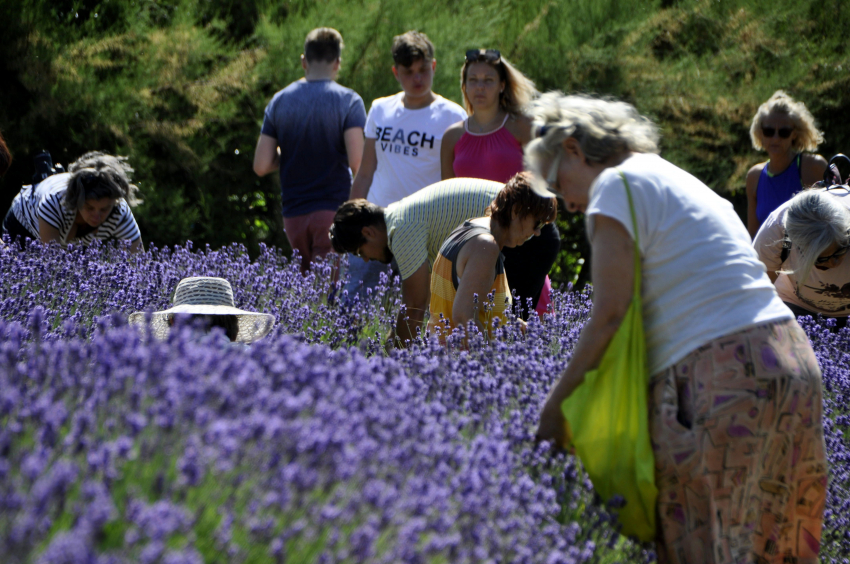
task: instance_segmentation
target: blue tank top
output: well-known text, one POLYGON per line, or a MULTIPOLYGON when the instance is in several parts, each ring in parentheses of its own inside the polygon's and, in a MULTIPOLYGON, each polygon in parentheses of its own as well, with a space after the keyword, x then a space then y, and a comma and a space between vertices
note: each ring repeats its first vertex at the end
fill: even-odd
POLYGON ((801 172, 800 168, 801 154, 797 154, 785 171, 772 177, 768 171, 768 162, 763 168, 758 182, 756 198, 757 202, 756 209, 757 218, 761 224, 778 207, 802 189, 801 172))

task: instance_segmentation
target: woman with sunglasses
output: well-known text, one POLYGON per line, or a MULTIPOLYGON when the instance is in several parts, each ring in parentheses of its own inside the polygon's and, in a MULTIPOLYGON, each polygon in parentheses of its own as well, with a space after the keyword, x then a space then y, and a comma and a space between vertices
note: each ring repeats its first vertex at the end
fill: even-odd
POLYGON ((827 189, 804 190, 770 214, 757 234, 754 245, 780 297, 795 315, 821 315, 836 319, 836 327, 845 327, 850 313, 850 260, 844 260, 850 246, 850 195, 846 186, 834 186, 827 189))
MULTIPOLYGON (((443 180, 458 177, 479 178, 504 183, 523 170, 523 148, 531 138, 531 120, 522 112, 537 94, 534 84, 494 49, 475 49, 467 51, 461 71, 461 89, 469 118, 449 126, 444 135, 441 148, 441 167, 443 180)), ((527 320, 529 312, 528 301, 532 304, 531 309, 543 315, 551 302, 550 294, 551 286, 548 276, 560 249, 560 238, 555 224, 545 225, 539 236, 517 248, 505 249, 505 268, 519 299, 521 317, 527 320)))
POLYGON ((584 380, 586 373, 597 368, 608 348, 631 307, 635 288, 635 258, 640 266, 640 296, 647 355, 648 428, 655 460, 659 562, 689 563, 776 562, 780 560, 815 563, 822 524, 827 473, 822 421, 821 373, 807 337, 775 291, 733 206, 695 177, 658 156, 658 128, 628 103, 548 92, 537 101, 532 113, 540 136, 526 147, 526 159, 543 191, 548 177, 549 189, 562 196, 566 209, 585 213, 592 252, 593 307, 565 369, 542 408, 537 436, 564 446, 566 425, 561 405, 584 380))
POLYGON ((752 167, 747 174, 746 187, 748 205, 747 228, 753 238, 769 214, 803 188, 809 186, 822 179, 827 163, 822 156, 802 151, 814 151, 823 140, 823 136, 814 123, 814 119, 803 103, 794 100, 780 89, 766 102, 760 106, 752 121, 750 135, 754 149, 768 152, 769 160, 752 167))
POLYGON ((481 332, 492 338, 494 323, 498 318, 504 325, 506 312, 512 304, 508 275, 504 264, 503 249, 519 247, 539 233, 544 226, 555 220, 557 213, 557 203, 554 197, 537 195, 532 185, 532 176, 528 173, 520 173, 511 178, 486 210, 484 217, 469 219, 455 229, 444 242, 434 263, 431 275, 429 317, 428 329, 433 334, 439 334, 441 342, 445 344, 445 337, 455 328, 466 328, 471 321, 481 332))

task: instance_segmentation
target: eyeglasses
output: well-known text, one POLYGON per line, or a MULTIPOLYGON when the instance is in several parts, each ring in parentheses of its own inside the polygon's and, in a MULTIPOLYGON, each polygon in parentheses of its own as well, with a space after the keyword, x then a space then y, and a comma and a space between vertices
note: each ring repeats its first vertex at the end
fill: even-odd
POLYGON ((785 139, 789 138, 794 129, 785 127, 777 129, 773 127, 762 127, 762 133, 765 138, 772 138, 777 132, 780 138, 785 139))
POLYGON ((814 263, 821 265, 826 263, 834 259, 840 258, 846 254, 850 248, 850 247, 841 247, 834 253, 828 256, 824 257, 818 257, 814 263))
POLYGON ((466 62, 471 63, 482 61, 496 64, 501 62, 501 58, 500 51, 495 49, 473 49, 466 52, 466 62))
POLYGON ((558 182, 558 174, 562 156, 562 152, 559 147, 551 166, 547 178, 547 184, 548 190, 554 194, 559 195, 558 182))

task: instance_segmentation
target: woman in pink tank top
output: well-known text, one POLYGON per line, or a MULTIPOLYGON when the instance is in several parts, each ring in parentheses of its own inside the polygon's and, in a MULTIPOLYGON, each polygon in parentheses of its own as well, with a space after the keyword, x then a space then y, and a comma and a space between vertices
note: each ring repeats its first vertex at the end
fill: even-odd
MULTIPOLYGON (((531 121, 522 111, 537 94, 534 84, 495 50, 472 50, 467 52, 461 75, 462 92, 469 119, 454 124, 446 130, 441 143, 441 164, 442 178, 465 177, 486 179, 504 183, 523 170, 523 146, 531 140, 531 121)), ((543 228, 540 236, 531 239, 520 247, 504 250, 506 271, 509 285, 519 296, 523 319, 528 317, 527 299, 531 299, 534 310, 543 315, 551 304, 549 272, 560 249, 560 237, 553 222, 543 228)))

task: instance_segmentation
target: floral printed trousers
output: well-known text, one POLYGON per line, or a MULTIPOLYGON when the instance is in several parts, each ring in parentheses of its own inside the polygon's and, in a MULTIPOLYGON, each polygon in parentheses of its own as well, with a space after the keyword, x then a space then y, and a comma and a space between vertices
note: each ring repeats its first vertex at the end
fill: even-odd
POLYGON ((793 319, 754 327, 710 342, 650 379, 650 428, 655 456, 659 519, 658 552, 660 563, 817 563, 827 483, 827 467, 822 422, 822 376, 806 335, 793 319))

